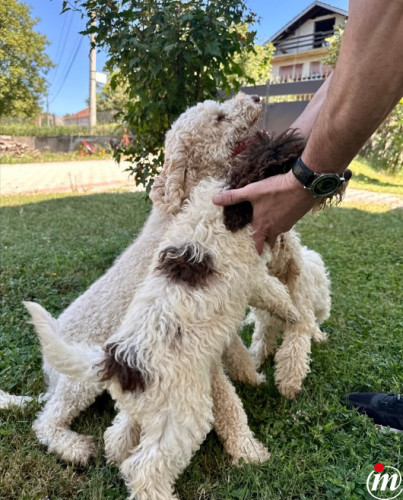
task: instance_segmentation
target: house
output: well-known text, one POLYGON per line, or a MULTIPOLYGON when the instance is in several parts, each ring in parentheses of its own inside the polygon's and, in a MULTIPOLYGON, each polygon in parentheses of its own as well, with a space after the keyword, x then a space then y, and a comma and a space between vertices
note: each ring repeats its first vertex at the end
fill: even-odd
POLYGON ((74 114, 64 116, 64 124, 67 125, 78 125, 88 127, 89 125, 89 109, 88 107, 74 114))
POLYGON ((272 81, 281 82, 305 80, 325 77, 331 70, 322 64, 321 59, 327 54, 328 42, 325 40, 333 35, 337 25, 343 25, 347 19, 348 12, 320 1, 315 1, 285 26, 271 37, 266 43, 272 43, 275 47, 275 53, 271 62, 272 68, 272 81))

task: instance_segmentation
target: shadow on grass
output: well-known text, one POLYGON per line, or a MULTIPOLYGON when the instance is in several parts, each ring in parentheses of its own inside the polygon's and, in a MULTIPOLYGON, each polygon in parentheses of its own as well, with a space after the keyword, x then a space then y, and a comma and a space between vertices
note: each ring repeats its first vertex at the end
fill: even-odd
POLYGON ((368 184, 385 187, 390 187, 394 188, 396 187, 396 183, 390 183, 381 181, 377 178, 368 176, 364 174, 360 173, 361 174, 354 174, 354 180, 363 184, 368 184))

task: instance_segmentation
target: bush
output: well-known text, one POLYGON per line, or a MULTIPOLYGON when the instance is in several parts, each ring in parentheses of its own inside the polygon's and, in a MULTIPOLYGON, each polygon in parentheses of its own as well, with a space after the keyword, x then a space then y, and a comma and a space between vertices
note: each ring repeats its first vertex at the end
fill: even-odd
POLYGON ((403 169, 403 98, 398 105, 393 110, 385 121, 381 125, 373 135, 367 142, 362 150, 361 154, 371 161, 372 165, 376 168, 394 174, 403 169))

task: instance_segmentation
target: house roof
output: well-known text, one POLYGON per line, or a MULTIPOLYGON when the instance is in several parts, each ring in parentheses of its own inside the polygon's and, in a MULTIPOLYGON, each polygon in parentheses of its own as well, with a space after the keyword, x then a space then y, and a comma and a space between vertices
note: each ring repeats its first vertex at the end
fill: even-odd
POLYGON ((286 37, 295 30, 301 25, 309 19, 313 17, 317 17, 331 13, 336 13, 348 18, 348 11, 339 8, 323 2, 315 0, 312 4, 311 3, 308 7, 295 17, 286 25, 273 35, 266 43, 279 41, 281 39, 286 37))
POLYGON ((74 114, 69 115, 64 118, 66 120, 75 120, 81 118, 87 118, 89 115, 89 107, 86 108, 74 114))

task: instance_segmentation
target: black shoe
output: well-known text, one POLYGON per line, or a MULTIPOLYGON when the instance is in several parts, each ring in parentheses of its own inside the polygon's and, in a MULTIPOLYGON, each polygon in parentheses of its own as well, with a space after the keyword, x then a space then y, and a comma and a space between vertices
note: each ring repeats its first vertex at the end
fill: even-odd
POLYGON ((403 430, 403 396, 399 395, 382 393, 351 393, 345 397, 345 403, 349 409, 356 408, 359 412, 367 415, 374 420, 377 425, 386 426, 399 430, 403 430))

